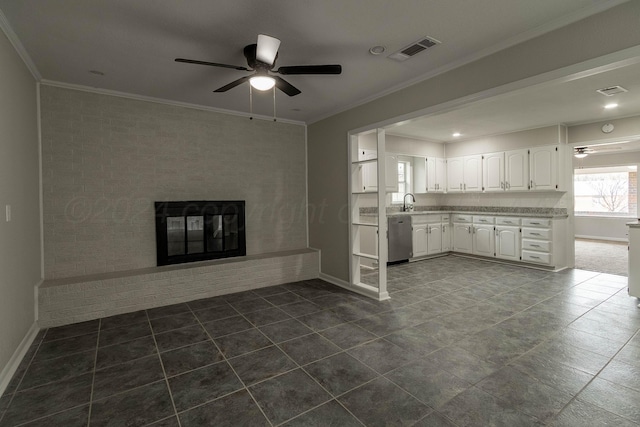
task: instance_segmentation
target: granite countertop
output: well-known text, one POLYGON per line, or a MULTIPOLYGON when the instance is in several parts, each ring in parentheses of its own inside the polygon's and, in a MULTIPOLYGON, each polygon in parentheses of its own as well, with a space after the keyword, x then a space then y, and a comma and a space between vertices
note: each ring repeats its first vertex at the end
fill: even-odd
MULTIPOLYGON (((431 207, 417 206, 413 211, 407 212, 403 212, 395 207, 387 208, 387 216, 398 216, 407 215, 411 216, 420 215, 443 214, 459 214, 476 215, 499 216, 538 217, 539 218, 568 218, 567 210, 562 208, 536 208, 526 207, 516 208, 494 207, 481 207, 441 206, 431 207)), ((377 216, 377 208, 362 208, 360 212, 360 216, 377 216)))

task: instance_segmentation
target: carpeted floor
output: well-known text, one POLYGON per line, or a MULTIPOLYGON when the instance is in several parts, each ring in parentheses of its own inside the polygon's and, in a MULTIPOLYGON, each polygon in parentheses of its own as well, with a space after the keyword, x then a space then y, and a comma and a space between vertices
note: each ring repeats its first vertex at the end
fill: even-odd
POLYGON ((628 247, 626 242, 621 242, 605 241, 581 239, 575 238, 575 268, 580 269, 624 276, 628 276, 628 247))

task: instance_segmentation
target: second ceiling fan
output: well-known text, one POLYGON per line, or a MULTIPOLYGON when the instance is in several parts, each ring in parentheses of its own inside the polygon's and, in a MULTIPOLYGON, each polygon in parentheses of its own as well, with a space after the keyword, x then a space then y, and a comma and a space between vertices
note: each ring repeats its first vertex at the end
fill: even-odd
POLYGON ((328 65, 311 65, 283 66, 274 70, 280 44, 280 39, 262 34, 258 36, 257 44, 252 44, 245 47, 244 52, 248 67, 225 64, 180 58, 174 60, 179 62, 234 69, 241 71, 253 71, 254 73, 240 78, 215 90, 214 92, 225 92, 243 83, 249 81, 252 87, 261 90, 268 90, 274 86, 289 96, 299 95, 301 91, 281 77, 273 74, 292 75, 314 74, 319 75, 334 75, 341 74, 342 70, 341 65, 334 64, 328 65))

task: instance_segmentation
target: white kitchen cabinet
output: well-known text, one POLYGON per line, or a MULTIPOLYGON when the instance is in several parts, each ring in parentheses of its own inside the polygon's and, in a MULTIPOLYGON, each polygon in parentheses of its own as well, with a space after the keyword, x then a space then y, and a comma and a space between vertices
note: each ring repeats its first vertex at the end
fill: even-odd
POLYGON ((448 252, 452 250, 451 247, 451 226, 447 218, 446 223, 443 218, 442 229, 442 252, 448 252))
POLYGON ((558 161, 558 146, 544 146, 529 149, 529 155, 530 189, 536 191, 543 191, 556 190, 558 187, 557 179, 558 173, 557 169, 558 161))
POLYGON ((413 253, 412 257, 417 257, 424 256, 428 254, 428 247, 427 224, 413 224, 412 227, 413 230, 412 235, 412 247, 413 253))
POLYGON ((472 156, 466 156, 447 159, 447 188, 448 192, 460 192, 462 191, 473 192, 482 190, 482 155, 474 155, 472 156))
POLYGON ((443 227, 441 223, 435 223, 433 224, 427 224, 427 250, 428 254, 437 254, 442 252, 442 227, 443 227))
POLYGON ((413 184, 412 189, 414 194, 423 194, 428 192, 428 177, 427 158, 423 157, 413 157, 412 163, 413 171, 413 184))
POLYGON ((447 159, 447 192, 459 192, 463 191, 464 177, 463 173, 464 161, 464 157, 459 157, 455 158, 451 158, 447 159))
POLYGON ((433 157, 428 157, 426 160, 426 172, 427 192, 444 192, 446 188, 446 178, 447 172, 445 159, 433 157))
POLYGON ((474 215, 472 218, 472 253, 478 255, 492 257, 495 255, 495 243, 494 228, 495 218, 491 216, 479 215, 480 216, 474 215))
POLYGON ((468 253, 473 253, 473 244, 472 225, 467 223, 453 223, 453 237, 452 241, 453 245, 453 251, 457 252, 468 253))
POLYGON ((488 192, 511 191, 527 191, 529 188, 529 170, 528 149, 491 153, 483 155, 483 191, 488 192))
POLYGON ((398 192, 398 156, 394 154, 387 154, 385 157, 385 168, 386 192, 398 192))
POLYGON ((496 153, 491 153, 483 155, 482 169, 483 177, 483 191, 488 192, 505 191, 505 168, 504 164, 505 160, 505 152, 498 152, 496 153))
POLYGON ((464 156, 463 174, 464 178, 463 186, 463 190, 470 192, 482 191, 482 155, 464 156))
MULTIPOLYGON (((360 181, 361 188, 353 191, 369 192, 373 192, 377 191, 378 184, 377 181, 377 162, 371 161, 372 162, 365 163, 360 166, 361 170, 361 183, 360 181)), ((376 160, 377 154, 376 150, 361 149, 358 153, 358 161, 376 160)))
POLYGON ((520 251, 521 241, 520 232, 520 228, 516 226, 497 225, 495 232, 496 245, 495 252, 497 258, 505 259, 515 261, 519 261, 521 256, 520 251))
POLYGON ((508 191, 524 191, 529 190, 529 150, 525 149, 505 151, 505 189, 508 191))

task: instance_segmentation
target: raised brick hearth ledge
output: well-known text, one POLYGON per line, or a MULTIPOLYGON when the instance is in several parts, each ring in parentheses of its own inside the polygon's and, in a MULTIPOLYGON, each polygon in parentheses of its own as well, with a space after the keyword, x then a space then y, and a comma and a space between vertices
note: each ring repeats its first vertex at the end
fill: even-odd
POLYGON ((215 296, 319 277, 319 252, 312 249, 301 249, 217 260, 91 275, 44 281, 38 289, 39 326, 43 328, 69 324, 114 315, 215 296))

